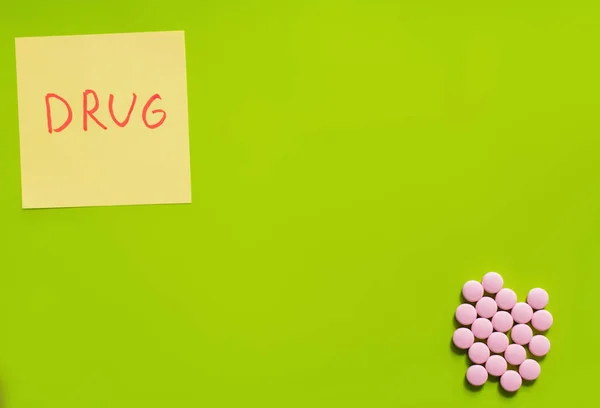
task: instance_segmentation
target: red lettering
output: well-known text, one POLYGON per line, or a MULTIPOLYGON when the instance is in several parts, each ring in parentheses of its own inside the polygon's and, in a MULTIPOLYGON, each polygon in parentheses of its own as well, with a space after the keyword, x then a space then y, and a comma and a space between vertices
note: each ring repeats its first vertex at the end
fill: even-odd
POLYGON ((46 108, 47 120, 48 131, 51 135, 54 132, 60 132, 63 130, 71 123, 73 115, 72 110, 68 102, 63 98, 56 94, 52 93, 48 93, 45 97, 46 108), (59 100, 66 106, 68 114, 66 120, 59 128, 53 129, 52 123, 52 119, 50 103, 50 98, 54 98, 59 100))
POLYGON ((123 122, 119 122, 116 118, 114 114, 113 105, 114 99, 114 95, 112 94, 109 95, 109 112, 113 121, 117 126, 121 127, 125 127, 129 121, 136 102, 137 96, 134 92, 133 94, 133 99, 129 109, 126 117, 123 122))
MULTIPOLYGON (((73 112, 69 102, 57 94, 53 93, 48 93, 45 97, 48 133, 60 132, 67 128, 73 120, 73 112), (54 98, 63 103, 67 110, 67 117, 64 123, 58 128, 53 128, 52 121, 51 99, 54 98)), ((101 129, 107 130, 107 126, 102 123, 95 115, 100 107, 100 103, 98 95, 93 89, 86 89, 83 93, 83 130, 88 132, 88 117, 92 119, 101 129), (94 98, 91 104, 88 99, 90 95, 94 98)), ((166 111, 162 109, 156 109, 149 111, 154 101, 163 99, 157 92, 149 98, 143 107, 142 112, 142 120, 145 126, 149 129, 155 129, 163 125, 167 117, 166 111), (160 114, 158 120, 154 123, 148 123, 148 116, 150 113, 155 115, 160 114)), ((122 121, 116 118, 114 104, 115 98, 115 94, 109 94, 108 103, 108 109, 111 119, 118 127, 125 128, 129 122, 137 101, 137 97, 136 93, 132 93, 133 98, 129 107, 126 115, 122 121)))
POLYGON ((161 100, 160 94, 154 94, 146 103, 143 108, 142 115, 142 119, 146 127, 153 129, 157 128, 163 124, 167 116, 165 111, 161 109, 152 110, 151 113, 155 114, 160 112, 162 113, 162 117, 159 121, 154 124, 149 124, 147 120, 147 112, 151 105, 156 99, 161 100))
POLYGON ((99 102, 98 97, 95 91, 89 89, 84 91, 83 96, 83 127, 84 131, 88 130, 87 120, 88 114, 102 129, 106 130, 108 128, 98 120, 93 114, 98 110, 99 106, 99 102), (87 97, 90 93, 93 95, 95 101, 94 106, 91 110, 88 110, 87 103, 87 97))

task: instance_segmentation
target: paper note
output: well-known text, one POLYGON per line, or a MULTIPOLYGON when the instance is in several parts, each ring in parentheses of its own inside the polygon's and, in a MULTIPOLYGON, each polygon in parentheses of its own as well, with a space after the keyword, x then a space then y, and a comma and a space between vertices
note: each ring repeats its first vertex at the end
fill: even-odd
POLYGON ((39 208, 184 203, 191 203, 191 189, 184 32, 156 32, 148 33, 114 34, 16 38, 16 48, 22 191, 22 208, 39 208))

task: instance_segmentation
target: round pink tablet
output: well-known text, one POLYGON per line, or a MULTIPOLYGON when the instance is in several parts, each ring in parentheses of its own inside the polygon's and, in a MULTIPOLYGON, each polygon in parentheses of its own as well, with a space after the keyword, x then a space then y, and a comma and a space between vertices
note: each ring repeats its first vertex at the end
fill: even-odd
POLYGON ((511 310, 515 305, 517 301, 517 297, 516 293, 512 290, 507 288, 503 288, 496 295, 495 300, 499 308, 503 310, 511 310))
POLYGON ((518 324, 512 328, 511 333, 511 337, 514 343, 521 345, 525 345, 529 343, 532 338, 533 334, 532 329, 528 325, 524 324, 518 324))
POLYGON ((527 302, 532 308, 537 310, 545 308, 548 303, 549 299, 549 295, 544 289, 538 288, 533 288, 529 293, 527 298, 527 302))
POLYGON ((472 346, 474 340, 474 336, 470 329, 464 328, 459 328, 454 331, 453 337, 453 341, 454 345, 460 349, 467 349, 472 346))
POLYGON ((472 280, 465 283, 463 287, 462 293, 465 299, 469 302, 476 302, 482 298, 484 293, 483 285, 476 281, 472 280))
POLYGON ((464 303, 457 307, 455 315, 456 319, 460 324, 465 325, 470 325, 474 322, 477 317, 477 313, 475 307, 468 303, 464 303))
POLYGON ((517 366, 521 364, 526 358, 526 351, 524 347, 518 344, 510 344, 507 348, 504 354, 505 359, 509 364, 517 366))
POLYGON ((491 322, 487 319, 483 318, 477 318, 470 328, 474 336, 479 339, 487 339, 491 335, 493 331, 493 327, 491 322))
POLYGON ((534 313, 532 319, 532 324, 535 329, 539 331, 547 331, 552 326, 553 322, 553 317, 549 311, 545 310, 539 310, 534 313))
POLYGON ((519 367, 519 373, 524 380, 532 381, 538 378, 541 372, 541 368, 538 362, 532 359, 526 359, 519 367))
POLYGON ((531 340, 529 344, 529 351, 535 356, 540 357, 545 356, 549 352, 550 348, 550 342, 545 336, 541 335, 535 335, 531 340))
POLYGON ((488 377, 488 373, 484 367, 480 365, 473 365, 468 368, 466 376, 469 383, 474 386, 481 386, 487 381, 488 377))
POLYGON ((516 371, 512 370, 508 370, 501 376, 500 383, 503 389, 509 392, 515 392, 521 387, 522 383, 522 379, 520 375, 516 371))
POLYGON ((482 280, 482 285, 485 291, 491 294, 495 294, 499 292, 502 288, 503 284, 503 278, 498 273, 494 272, 489 272, 485 274, 482 280))
POLYGON ((495 353, 503 353, 509 345, 509 340, 505 333, 499 332, 494 332, 488 337, 487 342, 488 348, 495 353))
POLYGON ((473 363, 478 364, 483 364, 487 361, 490 356, 490 350, 486 344, 479 342, 475 342, 469 349, 468 354, 469 358, 473 363))
POLYGON ((493 317, 497 310, 497 306, 495 300, 490 297, 482 297, 476 304, 476 308, 477 314, 481 317, 489 319, 493 317))
POLYGON ((505 359, 501 356, 497 355, 492 355, 487 361, 485 367, 487 371, 490 375, 498 377, 503 375, 507 369, 507 363, 505 359))
POLYGON ((493 327, 496 331, 504 333, 510 330, 513 326, 513 319, 510 313, 503 311, 499 311, 494 315, 492 319, 492 323, 493 327))
POLYGON ((511 314, 515 322, 522 324, 528 323, 531 319, 533 315, 533 310, 528 304, 523 302, 519 302, 512 308, 511 314))

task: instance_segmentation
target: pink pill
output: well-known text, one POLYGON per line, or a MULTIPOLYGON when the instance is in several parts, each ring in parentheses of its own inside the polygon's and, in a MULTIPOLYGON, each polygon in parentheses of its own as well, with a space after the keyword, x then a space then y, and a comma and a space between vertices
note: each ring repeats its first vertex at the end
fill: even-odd
POLYGON ((487 381, 488 377, 488 373, 484 367, 480 365, 473 365, 468 368, 466 376, 469 383, 474 386, 481 386, 487 381))
POLYGON ((504 353, 509 344, 509 340, 505 333, 499 332, 494 332, 488 337, 487 342, 488 348, 495 353, 504 353))
POLYGON ((491 335, 493 331, 493 327, 491 322, 487 319, 483 318, 477 318, 470 328, 474 336, 479 339, 487 339, 491 335))
POLYGON ((454 331, 453 337, 453 341, 454 345, 460 349, 467 349, 472 346, 474 340, 474 336, 470 329, 464 328, 459 328, 454 331))
POLYGON ((497 310, 497 306, 495 300, 490 297, 482 297, 476 304, 476 308, 477 314, 481 317, 489 319, 493 317, 497 310))
POLYGON ((532 359, 526 359, 519 367, 519 373, 524 380, 532 381, 538 378, 541 372, 541 368, 538 362, 532 359))
POLYGON ((533 315, 532 320, 532 324, 535 329, 539 331, 547 331, 552 326, 553 322, 553 317, 549 311, 545 310, 537 310, 533 315))
POLYGON ((514 321, 521 324, 525 324, 529 322, 533 315, 533 310, 528 304, 523 302, 518 302, 513 308, 511 312, 514 321))
POLYGON ((507 348, 504 354, 505 359, 509 364, 517 366, 521 364, 526 358, 526 351, 524 347, 518 344, 510 344, 507 348))
POLYGON ((487 361, 485 367, 487 371, 490 375, 498 377, 503 375, 507 369, 507 363, 505 359, 501 356, 497 355, 492 355, 487 361))
POLYGON ((496 331, 504 333, 509 331, 513 326, 513 319, 510 313, 503 311, 499 311, 494 315, 492 319, 492 323, 493 327, 496 331))
POLYGON ((474 322, 477 317, 477 313, 475 307, 468 303, 464 303, 457 307, 455 315, 456 319, 460 324, 465 325, 470 325, 474 322))
POLYGON ((514 343, 521 345, 525 345, 529 343, 532 338, 533 334, 532 329, 528 325, 524 324, 518 324, 512 328, 511 333, 511 337, 514 343))
POLYGON ((476 387, 482 386, 487 380, 487 372, 483 366, 477 365, 473 365, 467 369, 467 381, 472 385, 476 387))
POLYGON ((490 350, 486 344, 479 342, 475 342, 469 349, 468 354, 469 358, 473 363, 478 364, 483 364, 487 361, 490 356, 490 350))
POLYGON ((503 310, 511 310, 515 305, 517 301, 517 297, 516 293, 512 290, 507 288, 503 288, 496 295, 495 300, 499 308, 503 310))
POLYGON ((548 293, 544 289, 538 288, 533 288, 529 293, 527 298, 527 302, 532 308, 537 310, 545 308, 548 303, 549 299, 548 293))
POLYGON ((521 387, 522 383, 522 379, 520 375, 516 371, 512 370, 508 370, 501 376, 500 383, 503 389, 509 392, 515 392, 521 387))
POLYGON ((482 280, 482 285, 485 291, 491 294, 495 294, 499 292, 502 288, 503 284, 503 278, 498 273, 494 272, 489 272, 485 274, 482 280))
POLYGON ((476 302, 482 298, 484 293, 483 285, 476 281, 472 280, 465 283, 463 287, 462 293, 464 298, 469 302, 476 302))
POLYGON ((540 357, 545 356, 549 352, 550 348, 550 342, 545 336, 541 335, 535 335, 531 340, 529 344, 529 351, 535 356, 540 357))

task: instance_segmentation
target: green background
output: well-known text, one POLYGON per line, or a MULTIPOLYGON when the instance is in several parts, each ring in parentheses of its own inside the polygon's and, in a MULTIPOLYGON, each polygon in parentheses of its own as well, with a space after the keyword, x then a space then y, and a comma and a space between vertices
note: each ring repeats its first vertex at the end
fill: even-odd
POLYGON ((0 377, 7 408, 256 407, 476 407, 587 406, 597 395, 598 339, 596 293, 600 283, 599 134, 600 10, 594 1, 432 1, 328 0, 96 1, 29 1, 4 4, 0 16, 0 117, 0 377), (186 205, 22 211, 21 206, 14 37, 161 30, 186 30, 194 204, 186 205), (556 325, 549 334, 554 349, 543 363, 540 380, 511 398, 499 394, 497 381, 474 393, 464 386, 466 358, 450 350, 454 311, 463 281, 480 278, 487 270, 499 271, 522 298, 536 285, 548 289, 556 325))

